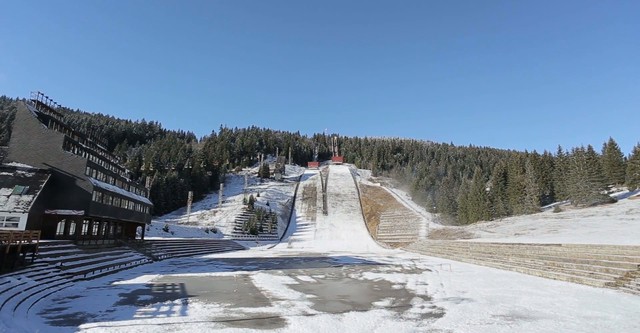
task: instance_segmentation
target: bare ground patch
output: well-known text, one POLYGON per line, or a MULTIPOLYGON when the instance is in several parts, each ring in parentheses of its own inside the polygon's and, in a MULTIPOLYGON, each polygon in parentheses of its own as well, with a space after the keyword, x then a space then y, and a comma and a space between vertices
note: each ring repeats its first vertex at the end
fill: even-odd
POLYGON ((472 233, 463 229, 455 228, 448 228, 444 228, 436 229, 431 229, 428 235, 428 239, 441 240, 447 240, 466 239, 470 239, 475 238, 472 233))
POLYGON ((377 231, 381 214, 386 211, 391 211, 405 209, 407 208, 397 201, 395 197, 382 187, 363 184, 360 184, 360 188, 362 193, 362 205, 367 227, 371 235, 375 238, 377 238, 377 231))

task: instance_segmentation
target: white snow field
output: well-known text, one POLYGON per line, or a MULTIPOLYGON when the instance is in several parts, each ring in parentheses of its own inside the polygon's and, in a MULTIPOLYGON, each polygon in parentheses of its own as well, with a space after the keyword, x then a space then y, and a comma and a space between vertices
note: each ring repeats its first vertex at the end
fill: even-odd
MULTIPOLYGON (((357 191, 348 166, 329 166, 328 197, 328 215, 323 216, 319 171, 306 171, 300 184, 293 219, 282 243, 257 246, 248 250, 200 257, 172 259, 141 266, 105 277, 83 282, 50 296, 35 306, 26 317, 2 322, 0 329, 9 332, 254 332, 268 330, 284 332, 640 332, 640 297, 612 290, 595 288, 446 260, 378 246, 368 234, 357 201, 357 191), (318 193, 315 210, 301 201, 304 185, 317 185, 318 193)), ((596 228, 604 239, 606 233, 619 234, 608 238, 616 243, 625 239, 617 228, 638 229, 637 211, 640 200, 624 200, 620 203, 596 209, 597 215, 610 208, 612 214, 602 219, 607 226, 599 228, 596 219, 583 225, 578 211, 553 214, 536 214, 529 223, 541 227, 526 235, 534 241, 560 239, 591 243, 590 232, 559 228, 561 221, 550 221, 554 226, 546 229, 541 226, 547 222, 544 216, 559 217, 576 228, 596 228), (632 220, 623 223, 617 220, 625 215, 632 220), (561 233, 565 238, 552 238, 561 233)), ((508 241, 521 231, 500 225, 492 235, 497 239, 508 241)), ((177 227, 174 237, 182 237, 180 231, 177 227)), ((399 191, 393 191, 399 196, 407 196, 399 191)), ((420 211, 427 220, 430 215, 420 211)), ((485 236, 480 228, 476 233, 485 236)))

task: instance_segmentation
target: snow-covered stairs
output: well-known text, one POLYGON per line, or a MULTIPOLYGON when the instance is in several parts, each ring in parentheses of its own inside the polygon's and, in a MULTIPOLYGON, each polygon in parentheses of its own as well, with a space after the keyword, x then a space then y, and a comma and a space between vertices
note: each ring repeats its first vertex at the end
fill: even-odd
POLYGON ((536 276, 599 287, 613 288, 628 292, 640 294, 640 246, 606 245, 574 244, 535 244, 493 243, 458 241, 436 241, 430 240, 416 242, 406 247, 407 250, 427 255, 518 272, 536 276))
MULTIPOLYGON (((246 229, 246 224, 252 219, 256 219, 256 213, 253 211, 245 208, 235 219, 234 223, 234 227, 230 235, 228 235, 228 239, 243 240, 272 240, 276 241, 279 240, 279 236, 276 223, 269 231, 267 226, 264 226, 263 232, 259 232, 258 235, 250 235, 246 229)), ((266 220, 271 220, 272 217, 276 217, 275 212, 270 212, 266 220)))
POLYGON ((231 251, 244 250, 245 248, 236 242, 229 240, 205 239, 158 239, 154 240, 146 240, 141 244, 135 245, 136 249, 148 255, 156 260, 161 260, 170 258, 203 255, 231 251))
POLYGON ((0 314, 13 314, 17 312, 26 312, 38 301, 49 295, 72 285, 77 281, 90 279, 151 262, 149 258, 135 251, 123 247, 94 249, 79 247, 68 241, 44 241, 40 243, 39 252, 34 264, 23 269, 0 276, 0 314))

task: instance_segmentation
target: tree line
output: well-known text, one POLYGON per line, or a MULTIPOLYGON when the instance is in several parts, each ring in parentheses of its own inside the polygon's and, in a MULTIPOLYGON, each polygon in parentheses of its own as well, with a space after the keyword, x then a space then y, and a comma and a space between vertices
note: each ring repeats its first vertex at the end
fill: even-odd
MULTIPOLYGON (((309 136, 294 132, 281 131, 253 126, 245 128, 222 127, 199 139, 191 132, 165 130, 158 122, 122 120, 107 115, 86 113, 80 110, 64 109, 65 121, 76 128, 103 139, 108 147, 131 172, 132 178, 150 185, 150 196, 155 205, 154 215, 164 214, 185 205, 189 191, 194 191, 195 200, 218 188, 222 176, 231 170, 256 165, 261 154, 288 156, 290 151, 293 164, 304 165, 316 157, 320 161, 331 158, 331 138, 337 136, 340 144, 340 152, 348 162, 372 171, 374 175, 391 177, 404 184, 415 200, 450 223, 463 224, 537 212, 543 206, 560 201, 570 201, 573 205, 588 206, 612 201, 606 193, 612 186, 627 186, 631 189, 640 188, 640 144, 635 146, 629 155, 625 156, 613 138, 609 138, 599 151, 590 146, 565 149, 559 146, 555 153, 505 150, 486 147, 464 146, 409 139, 353 137, 322 133, 309 136)), ((2 95, 0 99, 0 145, 7 145, 10 136, 11 124, 17 100, 2 95)))

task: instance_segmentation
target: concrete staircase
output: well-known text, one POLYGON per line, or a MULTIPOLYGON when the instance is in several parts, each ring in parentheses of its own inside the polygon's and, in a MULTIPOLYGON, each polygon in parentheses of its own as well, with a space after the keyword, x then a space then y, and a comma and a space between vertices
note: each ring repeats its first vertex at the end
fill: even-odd
POLYGON ((430 240, 417 242, 405 247, 406 250, 432 256, 512 271, 547 278, 599 287, 611 288, 634 294, 640 295, 640 246, 605 245, 567 244, 534 244, 492 243, 457 241, 438 241, 430 240))
POLYGON ((23 269, 0 276, 0 314, 14 314, 21 311, 26 313, 32 306, 45 297, 72 285, 77 281, 95 278, 151 262, 152 260, 141 254, 124 247, 102 248, 87 248, 79 247, 68 241, 42 241, 39 248, 39 252, 34 264, 23 269))
POLYGON ((132 247, 155 260, 161 260, 171 258, 202 255, 231 251, 244 250, 245 248, 236 242, 229 240, 203 239, 158 239, 156 240, 146 240, 141 244, 132 245, 132 247))
POLYGON ((413 243, 418 240, 420 232, 420 216, 408 210, 404 210, 402 211, 386 211, 380 214, 380 220, 377 231, 377 241, 389 244, 389 245, 413 243))

